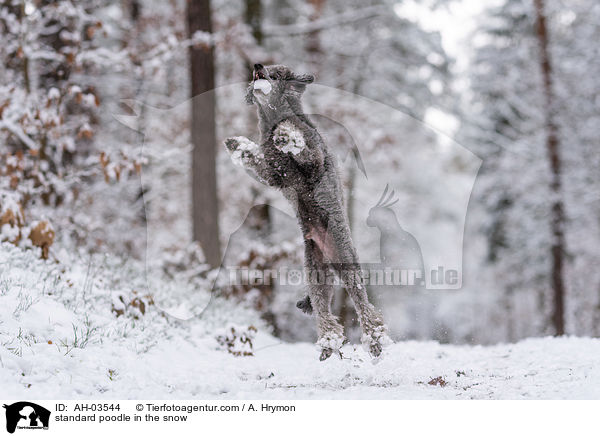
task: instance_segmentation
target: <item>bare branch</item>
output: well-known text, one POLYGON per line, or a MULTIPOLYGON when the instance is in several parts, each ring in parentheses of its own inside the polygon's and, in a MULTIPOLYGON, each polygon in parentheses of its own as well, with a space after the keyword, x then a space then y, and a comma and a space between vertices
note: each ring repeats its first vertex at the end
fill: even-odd
POLYGON ((265 25, 263 31, 263 36, 288 36, 301 35, 313 32, 356 22, 389 14, 394 12, 389 7, 383 6, 373 6, 363 8, 358 10, 346 12, 332 16, 305 23, 298 23, 287 25, 265 25))
POLYGON ((0 123, 0 129, 5 129, 9 131, 18 137, 28 148, 33 149, 38 149, 39 147, 19 126, 11 121, 7 120, 2 120, 0 123))

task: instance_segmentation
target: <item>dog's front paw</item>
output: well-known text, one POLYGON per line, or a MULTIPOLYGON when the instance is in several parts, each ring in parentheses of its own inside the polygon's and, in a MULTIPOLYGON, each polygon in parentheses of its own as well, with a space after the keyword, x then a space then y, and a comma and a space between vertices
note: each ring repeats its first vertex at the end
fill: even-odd
POLYGON ((232 138, 227 138, 224 142, 225 145, 227 149, 230 153, 235 151, 238 147, 240 144, 239 140, 235 137, 230 137, 232 138))
POLYGON ((260 149, 257 144, 245 137, 233 137, 225 139, 225 145, 231 156, 233 163, 239 166, 243 166, 249 159, 259 157, 260 155, 260 149))

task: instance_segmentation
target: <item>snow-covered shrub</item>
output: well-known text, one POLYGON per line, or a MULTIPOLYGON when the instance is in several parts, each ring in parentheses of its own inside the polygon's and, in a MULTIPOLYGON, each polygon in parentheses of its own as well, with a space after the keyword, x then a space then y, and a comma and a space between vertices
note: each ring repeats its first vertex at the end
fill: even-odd
POLYGON ((15 200, 16 194, 8 192, 0 193, 0 242, 7 242, 24 247, 37 247, 41 249, 41 258, 48 259, 49 250, 54 241, 55 232, 51 224, 46 220, 38 220, 27 224, 25 221, 25 215, 21 206, 22 205, 15 200))
POLYGON ((4 242, 6 241, 14 244, 18 244, 22 237, 21 230, 25 223, 23 210, 20 204, 15 200, 14 196, 9 193, 2 192, 0 195, 0 241, 4 242))
POLYGON ((232 324, 217 332, 215 337, 220 346, 224 347, 229 353, 235 356, 253 356, 253 345, 252 340, 256 337, 257 328, 252 325, 245 327, 232 324))
POLYGON ((112 311, 117 317, 125 315, 131 316, 135 319, 138 319, 146 314, 147 307, 155 305, 152 295, 148 294, 144 295, 138 295, 138 291, 133 290, 130 295, 118 293, 114 293, 112 300, 112 311))
MULTIPOLYGON (((208 308, 203 308, 202 315, 186 321, 175 319, 155 304, 155 300, 170 306, 193 305, 196 294, 210 294, 210 287, 198 288, 195 283, 156 272, 151 275, 153 295, 149 293, 144 262, 97 254, 90 256, 84 252, 68 253, 64 250, 57 253, 58 261, 40 260, 35 252, 17 247, 9 243, 1 243, 0 248, 0 305, 3 309, 0 315, 0 360, 8 352, 26 359, 36 359, 35 353, 47 353, 39 348, 53 346, 57 354, 71 353, 74 349, 102 345, 106 341, 128 344, 144 351, 159 339, 173 335, 172 331, 178 330, 177 335, 186 335, 191 328, 197 336, 214 337, 214 332, 234 322, 260 328, 262 324, 255 312, 221 298, 213 298, 208 308), (180 290, 174 293, 171 285, 175 279, 180 290)), ((253 327, 241 336, 243 344, 251 347, 253 327)))
MULTIPOLYGON (((107 62, 101 40, 107 36, 102 23, 86 5, 66 0, 59 0, 35 5, 8 1, 0 5, 0 33, 3 42, 0 49, 0 191, 3 195, 2 202, 6 202, 5 194, 9 194, 17 208, 4 204, 2 209, 20 210, 16 224, 4 229, 3 233, 13 233, 12 241, 27 239, 27 229, 17 231, 31 221, 43 220, 45 224, 31 223, 28 228, 33 232, 29 243, 42 249, 42 256, 46 257, 54 239, 54 232, 68 234, 85 225, 82 221, 76 222, 72 208, 78 202, 87 202, 90 196, 86 188, 104 176, 108 181, 123 179, 125 171, 134 174, 139 173, 140 163, 126 155, 126 148, 122 147, 119 156, 108 156, 113 147, 95 142, 100 101, 98 90, 88 79, 88 75, 107 62)), ((121 63, 112 59, 113 69, 121 63)), ((87 246, 94 245, 90 240, 85 240, 87 246)), ((12 240, 9 236, 1 240, 12 240)))

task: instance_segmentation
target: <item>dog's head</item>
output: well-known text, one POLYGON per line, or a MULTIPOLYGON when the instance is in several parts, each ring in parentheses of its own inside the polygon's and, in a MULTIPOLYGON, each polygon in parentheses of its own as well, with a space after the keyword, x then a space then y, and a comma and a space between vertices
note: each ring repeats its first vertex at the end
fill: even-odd
POLYGON ((291 98, 299 100, 307 84, 314 82, 314 76, 307 74, 296 74, 287 67, 282 65, 276 65, 264 66, 260 64, 254 64, 253 79, 250 83, 246 95, 246 102, 250 105, 254 104, 263 105, 278 102, 285 98, 291 98))

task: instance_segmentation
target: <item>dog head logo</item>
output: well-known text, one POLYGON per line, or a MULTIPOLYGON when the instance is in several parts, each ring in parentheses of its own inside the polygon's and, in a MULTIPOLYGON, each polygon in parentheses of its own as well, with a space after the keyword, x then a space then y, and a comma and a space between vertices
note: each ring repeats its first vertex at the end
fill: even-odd
POLYGON ((31 402, 18 402, 11 405, 6 405, 2 406, 6 409, 6 428, 9 433, 14 433, 16 429, 48 429, 50 416, 51 412, 43 407, 31 402))

